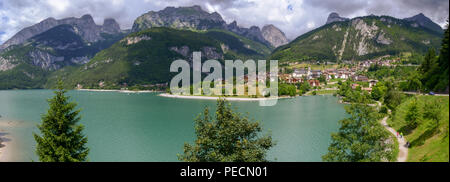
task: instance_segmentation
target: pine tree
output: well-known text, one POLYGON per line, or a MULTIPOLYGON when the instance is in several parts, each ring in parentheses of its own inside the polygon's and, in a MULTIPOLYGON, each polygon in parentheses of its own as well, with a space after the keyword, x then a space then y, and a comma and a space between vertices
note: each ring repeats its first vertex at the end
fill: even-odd
POLYGON ((89 150, 86 146, 87 141, 87 137, 82 134, 84 127, 82 124, 77 124, 81 119, 79 115, 80 110, 75 110, 76 103, 72 102, 69 102, 69 97, 64 95, 67 91, 63 89, 62 82, 59 80, 57 91, 53 92, 57 95, 48 100, 50 108, 47 113, 42 116, 42 123, 38 127, 42 135, 42 137, 35 133, 33 134, 36 141, 37 142, 36 151, 40 161, 45 162, 81 162, 86 161, 89 150))
POLYGON ((448 21, 447 19, 446 31, 445 29, 444 37, 442 43, 438 62, 440 70, 439 69, 440 76, 439 81, 435 87, 434 89, 440 91, 444 91, 448 92, 449 86, 449 36, 448 21))
POLYGON ((423 75, 424 74, 427 73, 431 69, 434 64, 436 64, 436 53, 434 48, 430 48, 424 58, 424 60, 419 69, 423 75))

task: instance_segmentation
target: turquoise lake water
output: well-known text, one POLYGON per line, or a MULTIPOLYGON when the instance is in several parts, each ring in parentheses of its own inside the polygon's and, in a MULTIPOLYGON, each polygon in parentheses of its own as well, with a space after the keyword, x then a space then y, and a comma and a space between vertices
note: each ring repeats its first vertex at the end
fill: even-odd
MULTIPOLYGON (((177 154, 182 153, 183 144, 187 142, 191 143, 195 140, 193 119, 207 106, 214 110, 216 101, 209 100, 178 99, 161 97, 156 93, 147 93, 133 94, 109 92, 68 91, 68 93, 78 104, 78 108, 82 109, 82 119, 81 123, 85 125, 85 133, 88 137, 89 161, 177 161, 177 154)), ((321 161, 321 156, 326 153, 330 140, 330 133, 338 131, 338 121, 346 117, 344 106, 338 103, 337 97, 330 96, 309 96, 278 100, 277 106, 267 107, 260 107, 259 102, 237 101, 230 101, 239 113, 249 113, 250 118, 260 121, 265 132, 271 132, 276 144, 269 152, 268 159, 276 161, 321 161)), ((47 99, 53 97, 53 92, 49 90, 8 90, 0 92, 0 122, 13 121, 13 126, 1 128, 0 132, 6 132, 15 143, 17 153, 14 158, 15 161, 37 161, 33 132, 38 132, 36 125, 40 123, 41 114, 45 113, 48 108, 47 99)))

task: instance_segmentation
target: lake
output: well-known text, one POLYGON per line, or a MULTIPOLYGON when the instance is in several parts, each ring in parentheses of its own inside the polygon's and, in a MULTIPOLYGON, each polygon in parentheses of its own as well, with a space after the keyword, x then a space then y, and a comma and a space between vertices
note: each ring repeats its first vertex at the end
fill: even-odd
MULTIPOLYGON (((193 120, 206 106, 215 109, 216 101, 210 100, 177 99, 158 96, 158 93, 132 93, 75 91, 69 91, 68 95, 78 103, 78 108, 82 109, 82 118, 81 122, 85 127, 84 133, 88 136, 89 161, 156 161, 160 162, 177 161, 177 154, 182 153, 183 145, 186 142, 192 143, 195 139, 194 124, 193 120)), ((321 161, 321 156, 325 154, 331 140, 330 133, 338 131, 338 121, 346 117, 344 105, 338 103, 338 98, 329 95, 325 96, 306 96, 289 99, 280 99, 276 105, 271 107, 260 107, 258 101, 230 101, 237 112, 249 113, 249 117, 253 118, 261 123, 265 134, 270 131, 276 144, 269 152, 268 159, 274 161, 321 161)), ((47 99, 53 97, 53 92, 49 90, 6 90, 0 92, 0 132, 9 134, 17 152, 14 156, 14 161, 24 161, 39 160, 35 154, 35 143, 32 133, 38 131, 36 125, 41 122, 41 114, 46 113, 48 106, 47 99)))

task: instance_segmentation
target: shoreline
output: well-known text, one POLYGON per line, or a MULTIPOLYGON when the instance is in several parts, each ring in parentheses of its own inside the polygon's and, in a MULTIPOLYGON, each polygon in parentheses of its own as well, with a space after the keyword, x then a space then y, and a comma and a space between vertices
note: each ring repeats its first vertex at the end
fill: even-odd
POLYGON ((99 92, 112 92, 129 93, 153 93, 162 92, 162 91, 146 90, 133 91, 131 90, 114 90, 108 89, 110 90, 106 89, 73 89, 77 91, 82 91, 99 92))
POLYGON ((14 127, 13 122, 14 121, 0 120, 0 142, 1 140, 0 149, 0 162, 13 162, 15 151, 15 139, 11 134, 10 130, 7 129, 10 127, 14 127))
POLYGON ((160 94, 158 96, 170 98, 192 99, 203 100, 216 100, 220 98, 222 98, 228 101, 261 101, 266 100, 281 99, 296 98, 294 97, 286 97, 268 98, 244 98, 230 97, 226 97, 208 96, 201 96, 183 95, 175 95, 164 93, 160 94))

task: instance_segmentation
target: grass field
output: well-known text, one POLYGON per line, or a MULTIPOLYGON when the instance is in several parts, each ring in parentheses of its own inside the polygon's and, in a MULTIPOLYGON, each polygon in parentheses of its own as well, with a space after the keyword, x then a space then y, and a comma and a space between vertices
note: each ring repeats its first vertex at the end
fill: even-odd
POLYGON ((408 156, 408 161, 413 162, 448 162, 449 160, 449 97, 429 96, 416 96, 421 116, 416 127, 412 129, 408 125, 406 118, 410 105, 413 101, 414 97, 407 98, 402 104, 398 106, 392 117, 388 120, 388 124, 405 135, 406 139, 411 143, 408 156), (439 113, 436 114, 439 124, 435 127, 435 120, 426 117, 424 113, 425 113, 430 104, 439 106, 439 113))

